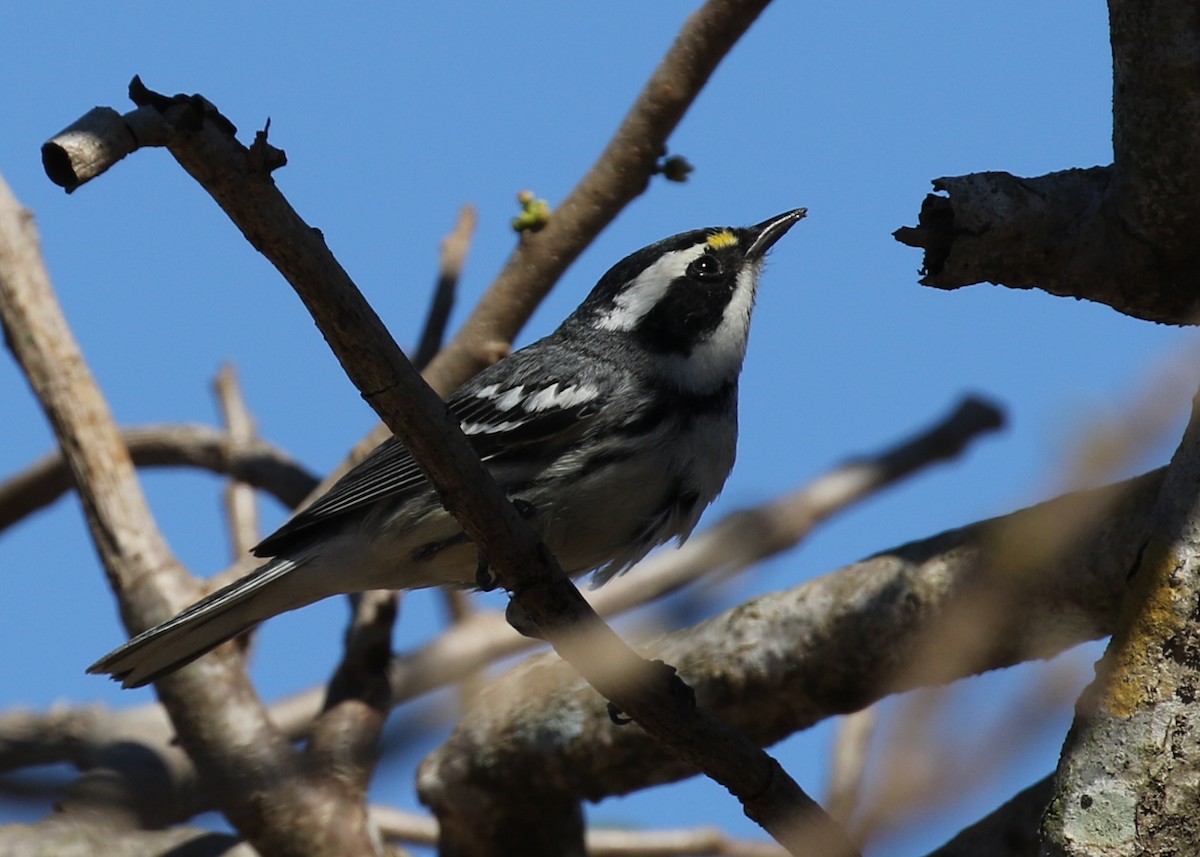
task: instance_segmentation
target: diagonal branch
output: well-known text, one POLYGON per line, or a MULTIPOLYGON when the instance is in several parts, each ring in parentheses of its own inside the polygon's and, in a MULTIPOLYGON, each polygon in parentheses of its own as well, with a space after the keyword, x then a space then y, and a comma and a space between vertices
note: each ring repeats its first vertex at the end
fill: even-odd
MULTIPOLYGON (((1026 657, 1045 657, 1057 649, 1107 634, 1115 625, 1128 571, 1144 539, 1145 525, 1163 477, 1160 470, 1123 484, 1061 497, 1038 506, 894 549, 778 595, 791 606, 766 611, 789 621, 777 628, 740 626, 733 639, 766 635, 788 651, 779 658, 797 678, 790 682, 768 675, 731 689, 726 712, 740 708, 759 710, 764 694, 780 700, 789 732, 847 710, 847 700, 875 700, 879 694, 877 676, 858 673, 859 666, 898 663, 905 649, 912 650, 929 620, 945 614, 952 599, 968 587, 996 544, 995 533, 1024 533, 1078 518, 1081 510, 1108 509, 1108 514, 1093 525, 1100 537, 1083 539, 1079 547, 1048 558, 1029 575, 1038 587, 1026 593, 1028 606, 1003 630, 1006 638, 1034 643, 1021 650, 999 646, 943 680, 996 668, 1026 657), (798 689, 796 694, 781 694, 780 685, 798 689), (1036 642, 1050 628, 1054 639, 1036 642), (805 627, 813 633, 786 636, 805 627), (829 637, 822 629, 845 629, 829 637), (861 594, 861 598, 846 599, 846 592, 861 594)), ((392 696, 396 704, 454 681, 490 663, 529 648, 533 643, 512 631, 498 613, 477 614, 424 647, 396 659, 392 672, 392 696)), ((114 713, 84 711, 0 717, 0 768, 70 760, 73 745, 93 756, 104 752, 104 733, 146 731, 146 727, 124 723, 136 710, 114 713), (76 721, 85 725, 82 730, 69 728, 76 721)), ((694 578, 700 567, 685 556, 697 540, 714 541, 745 513, 735 513, 690 541, 683 551, 662 553, 590 596, 603 614, 631 607, 694 578)), ((305 733, 321 704, 319 688, 276 703, 271 708, 272 718, 294 739, 305 733)), ((715 678, 747 668, 745 664, 719 662, 698 650, 687 658, 711 665, 715 678)), ((585 768, 586 751, 581 749, 573 762, 598 789, 608 788, 603 772, 585 768)), ((757 512, 765 515, 803 507, 795 502, 772 501, 757 512)), ((763 606, 750 613, 739 607, 728 615, 757 622, 763 606)), ((675 776, 652 764, 650 780, 675 776)), ((680 635, 703 641, 706 637, 687 630, 680 635)))
MULTIPOLYGON (((166 99, 135 83, 131 91, 141 109, 123 118, 135 143, 167 144, 179 163, 201 183, 256 247, 266 254, 296 289, 365 398, 411 450, 506 587, 514 591, 522 609, 570 660, 626 712, 739 795, 748 811, 776 835, 798 847, 798 819, 822 818, 812 803, 770 757, 736 733, 686 704, 687 691, 673 674, 640 661, 599 620, 499 493, 432 391, 423 385, 320 239, 278 194, 268 174, 285 159, 267 144, 265 131, 248 151, 234 140, 232 126, 202 97, 166 99)), ((766 2, 711 0, 688 23, 609 149, 540 235, 521 244, 491 296, 497 305, 479 307, 462 339, 468 346, 447 349, 429 375, 442 393, 452 389, 480 367, 501 332, 506 342, 561 272, 623 204, 640 193, 667 136, 723 56, 755 18, 766 2), (518 307, 497 325, 486 323, 509 305, 518 307)), ((62 177, 61 161, 71 156, 53 140, 43 149, 49 174, 62 177)), ((842 853, 845 844, 833 829, 818 822, 825 844, 842 853)), ((71 169, 72 177, 98 173, 71 169)))
POLYGON ((131 93, 144 109, 158 112, 170 150, 180 164, 208 191, 253 245, 266 255, 296 290, 322 330, 340 362, 371 405, 419 461, 447 507, 489 559, 491 567, 523 611, 566 658, 619 707, 702 770, 738 794, 748 812, 777 837, 799 850, 816 840, 830 853, 848 853, 848 846, 815 805, 764 751, 688 702, 689 694, 674 672, 641 660, 599 619, 500 492, 435 393, 421 380, 316 232, 307 226, 280 194, 262 164, 280 162, 261 133, 252 149, 242 148, 213 106, 199 97, 163 98, 135 82, 131 93))
MULTIPOLYGON (((534 234, 526 234, 459 334, 431 363, 425 376, 432 387, 445 396, 507 351, 509 344, 559 277, 621 209, 643 192, 655 172, 669 137, 723 59, 767 5, 769 0, 710 0, 689 19, 592 168, 560 204, 546 226, 534 234)), ((90 111, 42 147, 43 164, 50 179, 70 191, 99 175, 141 146, 163 146, 170 133, 150 111, 137 110, 123 116, 107 106, 90 111)), ((270 170, 282 164, 282 153, 258 160, 270 170)), ((221 119, 231 134, 234 126, 221 119)))
MULTIPOLYGON (((1164 475, 1161 469, 1121 484, 1064 496, 1011 514, 896 548, 786 591, 761 596, 689 629, 667 635, 649 645, 650 654, 677 665, 705 704, 759 743, 770 744, 833 715, 858 710, 885 695, 1050 656, 1068 647, 1112 633, 1127 588, 1126 577, 1145 540, 1148 520, 1164 475), (997 554, 1000 537, 1021 547, 1042 531, 1076 519, 1088 521, 1054 553, 1040 553, 1018 583, 1020 589, 1001 598, 994 587, 981 593, 1003 614, 978 642, 939 636, 942 646, 969 648, 971 658, 951 658, 933 667, 913 668, 928 653, 930 633, 965 608, 970 613, 997 554)), ((553 658, 528 660, 486 688, 449 740, 424 762, 418 787, 447 792, 471 807, 476 825, 492 824, 491 805, 480 802, 480 788, 535 801, 534 783, 593 800, 691 776, 695 771, 662 750, 642 731, 613 729, 596 694, 553 658)))

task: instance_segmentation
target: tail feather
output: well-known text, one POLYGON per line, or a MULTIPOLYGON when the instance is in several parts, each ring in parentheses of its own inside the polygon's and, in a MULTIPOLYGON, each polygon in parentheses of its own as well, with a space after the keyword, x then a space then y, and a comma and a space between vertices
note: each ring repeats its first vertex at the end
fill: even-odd
POLYGON ((109 674, 126 688, 141 687, 189 663, 265 619, 278 613, 301 606, 315 598, 291 605, 276 585, 284 576, 297 568, 298 562, 286 559, 276 559, 247 576, 216 591, 165 622, 138 635, 92 664, 86 671, 91 674, 109 674))

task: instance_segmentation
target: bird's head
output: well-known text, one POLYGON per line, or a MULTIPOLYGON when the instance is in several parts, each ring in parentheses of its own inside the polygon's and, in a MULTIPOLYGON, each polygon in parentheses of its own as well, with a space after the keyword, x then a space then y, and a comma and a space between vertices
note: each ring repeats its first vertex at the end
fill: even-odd
POLYGON ((720 227, 695 230, 672 236, 633 253, 611 268, 565 325, 587 325, 596 334, 630 338, 623 345, 644 355, 643 366, 686 392, 707 393, 737 378, 745 355, 751 314, 765 253, 807 212, 797 208, 746 228, 720 227))

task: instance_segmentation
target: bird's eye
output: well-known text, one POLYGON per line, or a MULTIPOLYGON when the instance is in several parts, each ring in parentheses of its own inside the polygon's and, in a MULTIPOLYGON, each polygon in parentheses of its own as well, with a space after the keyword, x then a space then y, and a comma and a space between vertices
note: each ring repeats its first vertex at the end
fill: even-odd
POLYGON ((691 278, 699 280, 710 280, 720 276, 722 272, 722 267, 720 261, 713 256, 708 254, 704 254, 693 261, 688 268, 687 275, 691 278))

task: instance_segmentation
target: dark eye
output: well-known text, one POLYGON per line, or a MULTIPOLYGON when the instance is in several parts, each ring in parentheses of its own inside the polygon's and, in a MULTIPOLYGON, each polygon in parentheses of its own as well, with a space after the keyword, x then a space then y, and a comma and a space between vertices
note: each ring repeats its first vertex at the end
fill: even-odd
POLYGON ((720 261, 711 255, 705 254, 693 261, 688 267, 687 274, 690 278, 701 280, 711 280, 722 275, 722 267, 720 261))

